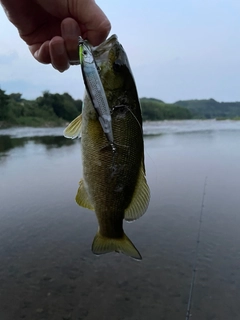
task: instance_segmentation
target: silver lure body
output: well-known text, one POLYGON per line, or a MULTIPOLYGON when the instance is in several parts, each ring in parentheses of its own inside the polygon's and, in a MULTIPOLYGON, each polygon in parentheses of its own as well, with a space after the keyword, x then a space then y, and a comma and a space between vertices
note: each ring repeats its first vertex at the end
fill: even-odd
POLYGON ((113 149, 114 149, 114 142, 112 128, 112 123, 110 111, 108 103, 102 83, 100 78, 95 60, 91 49, 87 42, 80 37, 79 38, 79 54, 80 62, 82 70, 83 77, 87 92, 92 102, 93 106, 97 113, 99 121, 104 132, 113 149))

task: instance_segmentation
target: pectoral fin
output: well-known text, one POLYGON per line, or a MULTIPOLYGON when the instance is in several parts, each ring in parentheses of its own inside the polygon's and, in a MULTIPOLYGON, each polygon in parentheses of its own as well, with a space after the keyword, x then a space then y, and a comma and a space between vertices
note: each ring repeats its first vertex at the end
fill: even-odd
POLYGON ((141 170, 140 168, 139 175, 135 189, 132 200, 129 206, 125 209, 124 218, 127 221, 132 221, 137 219, 141 217, 145 212, 146 211, 149 204, 150 198, 150 190, 148 185, 146 179, 144 171, 144 166, 142 162, 141 170))
POLYGON ((79 186, 75 199, 78 205, 91 210, 94 210, 94 208, 89 198, 88 194, 84 185, 84 181, 80 179, 79 186))
POLYGON ((81 132, 82 118, 82 114, 81 114, 73 120, 66 128, 63 133, 64 135, 64 137, 73 139, 82 137, 81 136, 81 132))
POLYGON ((92 248, 92 252, 97 255, 113 252, 120 252, 135 259, 140 260, 142 259, 141 255, 129 238, 128 238, 124 233, 122 238, 110 238, 104 237, 98 232, 95 237, 93 241, 92 248))

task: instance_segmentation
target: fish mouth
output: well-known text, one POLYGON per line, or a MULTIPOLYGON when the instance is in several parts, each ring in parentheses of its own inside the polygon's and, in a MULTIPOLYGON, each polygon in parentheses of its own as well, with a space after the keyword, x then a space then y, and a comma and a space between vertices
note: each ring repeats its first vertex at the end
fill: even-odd
POLYGON ((93 54, 96 61, 99 67, 101 67, 102 63, 106 63, 106 61, 112 60, 114 55, 115 54, 110 54, 114 49, 114 53, 118 47, 118 49, 119 51, 122 47, 118 41, 117 35, 114 34, 98 46, 93 48, 93 54), (110 57, 111 55, 111 59, 110 57))
POLYGON ((118 43, 118 39, 116 34, 114 34, 111 36, 106 40, 99 45, 93 48, 94 54, 95 55, 100 54, 106 51, 109 51, 115 43, 118 43))
POLYGON ((93 48, 93 53, 95 60, 96 64, 99 69, 100 76, 105 90, 109 89, 110 90, 114 90, 123 86, 123 83, 128 79, 133 79, 132 73, 126 53, 123 47, 118 40, 117 35, 114 34, 98 46, 93 48))

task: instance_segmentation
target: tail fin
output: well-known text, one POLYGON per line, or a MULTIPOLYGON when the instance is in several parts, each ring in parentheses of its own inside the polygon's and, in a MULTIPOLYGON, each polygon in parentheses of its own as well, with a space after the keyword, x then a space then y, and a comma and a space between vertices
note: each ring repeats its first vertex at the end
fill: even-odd
POLYGON ((98 232, 95 237, 93 241, 92 248, 92 252, 97 255, 113 252, 120 252, 135 259, 140 260, 142 259, 141 255, 129 238, 128 238, 124 233, 122 238, 109 238, 101 236, 99 232, 98 232))

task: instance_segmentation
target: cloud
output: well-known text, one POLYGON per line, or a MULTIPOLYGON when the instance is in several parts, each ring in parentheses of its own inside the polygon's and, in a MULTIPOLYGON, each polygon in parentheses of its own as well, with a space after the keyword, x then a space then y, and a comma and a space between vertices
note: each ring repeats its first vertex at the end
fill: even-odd
POLYGON ((0 54, 0 64, 4 65, 8 65, 12 63, 14 60, 18 59, 18 55, 17 52, 13 51, 15 52, 12 52, 8 54, 0 54))
MULTIPOLYGON (((218 100, 240 100, 240 92, 238 86, 240 79, 240 42, 238 34, 240 27, 239 13, 240 1, 234 0, 148 0, 150 1, 140 0, 138 2, 126 0, 119 1, 97 0, 98 4, 109 18, 112 24, 112 33, 116 33, 119 39, 127 53, 138 87, 140 96, 149 96, 159 98, 171 102, 182 99, 212 97, 218 100)), ((49 66, 43 65, 35 61, 31 55, 26 45, 20 38, 15 27, 10 24, 0 6, 0 84, 3 90, 18 92, 22 92, 25 98, 34 98, 40 95, 42 91, 47 90, 61 93, 68 92, 75 98, 82 98, 84 89, 80 66, 73 67, 61 74, 49 66)))

